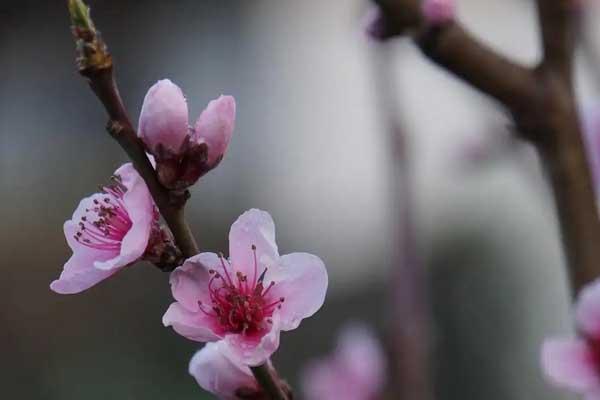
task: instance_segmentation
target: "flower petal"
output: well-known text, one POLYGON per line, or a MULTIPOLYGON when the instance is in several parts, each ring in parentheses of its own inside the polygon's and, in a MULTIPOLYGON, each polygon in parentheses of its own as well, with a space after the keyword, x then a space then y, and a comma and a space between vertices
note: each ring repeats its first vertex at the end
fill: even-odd
POLYGON ((232 136, 235 125, 236 109, 235 99, 231 96, 222 96, 210 102, 198 118, 192 139, 197 142, 205 142, 208 146, 208 165, 213 166, 219 161, 225 153, 232 136))
POLYGON ((143 179, 135 169, 131 163, 126 163, 115 172, 115 175, 119 176, 123 185, 127 188, 123 198, 125 209, 132 223, 131 227, 124 237, 121 243, 121 248, 119 256, 106 262, 98 262, 94 264, 97 268, 106 270, 128 265, 140 259, 143 255, 147 247, 150 234, 156 216, 153 201, 148 189, 143 179))
POLYGON ((586 393, 584 397, 584 400, 600 400, 600 388, 598 389, 596 389, 591 392, 586 393))
POLYGON ((189 372, 196 380, 199 385, 204 389, 226 400, 237 400, 236 391, 243 388, 258 390, 258 386, 249 368, 230 356, 227 347, 224 342, 219 342, 215 343, 208 343, 192 357, 189 366, 189 372))
POLYGON ((188 107, 183 93, 179 87, 167 79, 159 81, 150 88, 145 97, 141 111, 138 128, 138 134, 151 152, 157 153, 157 147, 160 143, 167 149, 173 152, 177 153, 189 132, 188 117, 188 107))
POLYGON ((600 338, 600 279, 597 279, 584 287, 580 293, 576 306, 576 319, 580 329, 587 335, 594 338, 600 338))
POLYGON ((571 389, 581 393, 586 392, 600 388, 600 380, 597 373, 597 366, 594 362, 594 357, 586 343, 580 339, 555 339, 551 340, 546 340, 542 349, 542 365, 545 373, 549 380, 558 386, 571 389))
POLYGON ((51 283, 50 288, 53 291, 60 294, 72 294, 79 293, 89 288, 116 273, 119 269, 111 270, 99 270, 93 266, 94 262, 100 256, 111 256, 107 254, 100 254, 107 252, 89 251, 82 249, 75 252, 66 263, 62 272, 59 278, 51 283))
POLYGON ((372 398, 381 390, 385 379, 385 357, 380 342, 368 328, 369 327, 359 324, 345 326, 338 340, 338 345, 336 351, 336 359, 338 363, 344 367, 345 375, 350 379, 366 393, 365 398, 372 398))
POLYGON ((279 257, 277 246, 275 239, 275 228, 274 223, 269 213, 256 209, 251 209, 242 214, 234 223, 231 228, 229 235, 229 242, 230 258, 234 269, 243 273, 249 276, 253 276, 254 266, 254 255, 252 249, 252 245, 256 245, 256 254, 259 265, 258 275, 266 267, 270 268, 275 265, 279 257))
POLYGON ((271 329, 257 342, 253 339, 246 338, 245 336, 237 334, 226 335, 224 341, 229 346, 229 350, 233 355, 241 360, 245 365, 256 366, 263 364, 268 361, 270 356, 276 351, 279 346, 280 338, 280 321, 277 315, 273 315, 271 329))
POLYGON ((208 285, 211 278, 209 272, 210 268, 217 271, 222 269, 219 257, 214 253, 202 253, 186 260, 183 265, 175 269, 170 276, 170 283, 173 296, 183 307, 190 311, 194 312, 199 311, 199 301, 208 305, 210 304, 210 299, 208 291, 208 285))
POLYGON ((309 317, 318 311, 324 302, 328 285, 328 276, 323 262, 319 257, 306 253, 294 253, 280 257, 280 262, 274 270, 268 272, 266 281, 276 282, 271 291, 273 298, 284 297, 284 303, 278 312, 280 316, 283 330, 287 331, 297 328, 302 319, 309 317))
MULTIPOLYGON (((95 208, 94 201, 101 202, 103 197, 102 193, 95 193, 82 199, 75 210, 70 220, 66 221, 63 228, 68 245, 74 252, 79 249, 86 249, 95 250, 84 245, 75 239, 75 235, 78 230, 78 225, 82 218, 86 216, 87 212, 86 210, 95 208)), ((109 251, 113 256, 108 258, 117 257, 118 252, 114 251, 109 251)), ((102 253, 106 250, 97 250, 98 252, 102 253)))
POLYGON ((164 315, 162 320, 164 327, 172 326, 177 333, 193 341, 205 342, 216 341, 221 337, 214 332, 217 330, 216 322, 213 317, 208 316, 200 311, 196 312, 191 312, 177 302, 172 303, 164 315))
POLYGON ((323 359, 310 361, 303 370, 301 377, 301 384, 304 395, 307 400, 337 400, 341 398, 352 399, 363 399, 360 393, 355 393, 352 381, 343 375, 340 375, 336 369, 335 364, 333 360, 323 359))

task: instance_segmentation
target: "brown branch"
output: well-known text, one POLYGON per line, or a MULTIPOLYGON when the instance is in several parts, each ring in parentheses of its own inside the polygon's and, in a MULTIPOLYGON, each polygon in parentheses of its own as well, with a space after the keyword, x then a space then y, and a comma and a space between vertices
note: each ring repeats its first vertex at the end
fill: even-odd
POLYGON ((563 241, 574 291, 578 291, 582 286, 596 277, 600 271, 600 225, 594 192, 579 124, 572 84, 573 55, 576 35, 576 11, 569 6, 570 2, 566 0, 537 0, 541 27, 544 58, 537 68, 523 68, 480 44, 455 22, 434 27, 428 25, 420 14, 420 3, 414 0, 379 0, 384 12, 397 14, 386 15, 386 22, 410 21, 411 26, 399 26, 388 28, 388 32, 415 32, 415 40, 426 56, 439 65, 503 104, 512 113, 521 136, 532 142, 541 154, 552 184, 557 206, 563 241))
MULTIPOLYGON (((190 192, 169 190, 160 184, 142 143, 138 138, 136 132, 131 123, 119 93, 114 76, 112 58, 94 25, 89 15, 89 10, 81 0, 69 0, 68 3, 72 21, 72 28, 77 44, 78 55, 77 62, 80 74, 86 78, 91 88, 102 103, 110 118, 107 127, 108 131, 128 155, 134 166, 145 182, 161 214, 171 231, 177 245, 186 258, 199 254, 199 249, 184 216, 184 207, 190 192)), ((252 368, 252 372, 271 400, 289 400, 282 387, 286 387, 273 369, 265 365, 252 368)))
POLYGON ((428 300, 426 276, 419 253, 414 218, 415 210, 413 177, 409 154, 409 138, 398 115, 398 99, 394 91, 393 76, 390 64, 391 55, 388 48, 377 48, 373 58, 374 63, 373 70, 376 85, 377 105, 386 130, 388 147, 392 157, 392 167, 390 179, 390 188, 395 224, 393 254, 393 275, 388 284, 392 307, 391 332, 389 338, 390 356, 387 393, 381 398, 425 400, 432 398, 433 386, 430 376, 430 363, 431 338, 430 334, 431 312, 428 300))
POLYGON ((112 58, 89 16, 89 12, 86 6, 79 1, 68 1, 73 25, 72 30, 76 40, 78 53, 77 63, 80 74, 86 78, 90 87, 102 103, 110 118, 107 129, 128 155, 134 166, 146 183, 153 198, 162 216, 173 234, 176 243, 186 258, 196 255, 199 250, 191 231, 184 218, 184 205, 189 193, 169 191, 160 184, 142 143, 138 138, 136 132, 131 123, 119 93, 114 76, 112 58))
POLYGON ((271 400, 287 400, 291 399, 283 388, 287 386, 282 383, 277 375, 276 371, 271 367, 266 364, 250 368, 256 380, 271 400))

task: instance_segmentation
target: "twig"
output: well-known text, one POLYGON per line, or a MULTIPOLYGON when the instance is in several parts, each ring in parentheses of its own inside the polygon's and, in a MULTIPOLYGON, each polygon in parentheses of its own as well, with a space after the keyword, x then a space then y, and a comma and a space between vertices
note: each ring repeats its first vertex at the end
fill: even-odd
POLYGON ((73 24, 72 28, 77 44, 78 54, 77 63, 80 74, 86 78, 90 87, 105 107, 110 119, 107 125, 108 131, 128 155, 136 169, 145 181, 154 200, 162 216, 173 234, 176 243, 186 258, 196 255, 199 250, 191 231, 184 218, 184 205, 190 193, 170 191, 165 188, 158 182, 154 169, 147 156, 143 145, 137 136, 126 111, 119 93, 114 76, 112 59, 105 44, 91 21, 87 7, 82 2, 69 0, 69 6, 73 24))
POLYGON ((392 331, 390 345, 392 352, 389 384, 390 398, 426 400, 432 398, 432 383, 429 378, 430 328, 431 315, 427 299, 426 280, 421 259, 419 255, 414 220, 414 211, 412 171, 409 158, 409 140, 397 115, 398 109, 398 101, 393 89, 393 78, 390 65, 389 48, 377 48, 373 58, 378 106, 387 134, 387 140, 392 156, 392 167, 390 183, 394 214, 395 228, 394 235, 393 276, 389 285, 393 307, 390 311, 392 331))
MULTIPOLYGON (((142 143, 138 138, 129 118, 119 93, 114 76, 112 58, 106 46, 95 27, 89 15, 89 8, 80 0, 68 0, 69 9, 72 21, 72 30, 77 42, 78 57, 77 62, 80 74, 85 77, 93 91, 105 107, 110 119, 107 126, 107 130, 128 155, 136 169, 144 180, 162 216, 173 234, 175 242, 186 258, 199 254, 199 249, 184 216, 184 207, 189 195, 189 191, 177 191, 169 190, 160 184, 142 143)), ((288 400, 281 387, 283 384, 276 378, 276 374, 265 366, 251 368, 257 380, 272 400, 288 400)))
POLYGON ((279 379, 274 372, 275 371, 266 364, 254 367, 251 367, 251 370, 255 378, 259 384, 263 389, 271 400, 288 400, 288 397, 282 388, 283 386, 279 381, 279 379))
POLYGON ((538 66, 531 68, 521 66, 482 45, 456 22, 435 26, 428 25, 420 13, 420 2, 413 0, 378 0, 389 23, 396 24, 400 21, 411 21, 407 26, 393 26, 393 32, 413 32, 415 40, 426 56, 439 65, 503 104, 512 114, 521 136, 532 142, 541 154, 554 191, 568 267, 574 292, 595 278, 600 271, 600 226, 592 182, 583 142, 573 93, 572 74, 573 52, 576 34, 575 20, 576 12, 567 0, 537 0, 544 53, 543 60, 538 66), (407 19, 406 15, 414 16, 407 19))

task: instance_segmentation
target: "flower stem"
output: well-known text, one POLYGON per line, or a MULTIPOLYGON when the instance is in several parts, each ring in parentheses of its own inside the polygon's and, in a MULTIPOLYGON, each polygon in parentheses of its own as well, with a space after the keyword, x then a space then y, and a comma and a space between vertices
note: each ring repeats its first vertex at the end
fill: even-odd
MULTIPOLYGON (((161 214, 171 231, 176 244, 186 258, 199 254, 199 248, 184 215, 184 207, 189 195, 188 191, 169 190, 160 184, 142 143, 138 138, 120 96, 113 73, 113 62, 106 46, 95 27, 90 17, 89 10, 81 0, 69 0, 68 4, 72 19, 73 31, 77 44, 78 55, 77 62, 80 74, 86 78, 90 87, 104 106, 110 118, 107 128, 108 131, 128 155, 137 171, 144 180, 161 214)), ((267 394, 274 400, 288 400, 281 381, 272 367, 263 365, 251 368, 257 380, 267 394)))
POLYGON ((254 376, 260 385, 271 400, 288 400, 288 396, 286 394, 283 390, 280 380, 276 375, 272 369, 268 365, 268 363, 266 363, 255 367, 251 367, 251 370, 254 376))

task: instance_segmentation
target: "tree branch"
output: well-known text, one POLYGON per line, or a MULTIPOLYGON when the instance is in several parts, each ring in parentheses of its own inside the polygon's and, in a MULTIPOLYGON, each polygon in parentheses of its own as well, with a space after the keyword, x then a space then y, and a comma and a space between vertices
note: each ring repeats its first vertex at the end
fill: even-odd
POLYGON ((387 27, 386 32, 415 32, 415 40, 426 56, 439 65, 498 101, 511 111, 522 136, 532 142, 541 154, 554 191, 564 245, 574 292, 595 278, 600 271, 600 222, 598 216, 594 191, 580 128, 573 90, 572 66, 576 34, 576 11, 572 6, 573 2, 565 0, 537 0, 544 58, 538 68, 525 68, 518 65, 480 44, 456 23, 449 23, 438 26, 429 26, 420 13, 420 2, 416 0, 379 0, 387 23, 409 23, 413 25, 387 27))
MULTIPOLYGON (((77 63, 80 74, 86 78, 90 87, 102 103, 110 118, 107 127, 108 131, 128 155, 137 171, 144 180, 160 212, 172 233, 176 244, 186 258, 199 254, 199 249, 184 216, 184 207, 189 195, 188 191, 169 190, 160 184, 155 171, 131 123, 119 93, 114 76, 112 58, 94 25, 89 15, 89 10, 81 0, 68 0, 72 23, 72 30, 76 40, 78 53, 77 63)), ((273 369, 264 365, 251 368, 257 380, 272 400, 289 400, 282 387, 286 387, 273 369)))
POLYGON ((73 24, 72 30, 76 40, 78 53, 77 63, 80 74, 86 78, 90 87, 102 103, 110 118, 107 129, 128 155, 134 166, 146 183, 153 198, 160 212, 171 231, 178 246, 186 258, 198 254, 199 250, 191 231, 184 218, 184 205, 190 193, 170 191, 163 187, 159 182, 142 143, 138 138, 125 109, 114 78, 112 58, 99 34, 95 28, 84 5, 78 5, 79 2, 69 1, 73 24))

